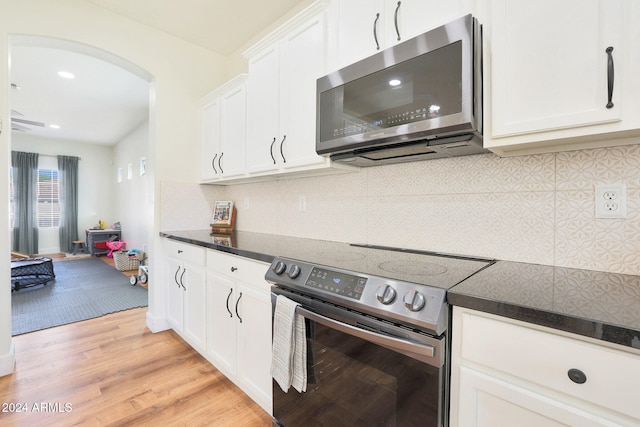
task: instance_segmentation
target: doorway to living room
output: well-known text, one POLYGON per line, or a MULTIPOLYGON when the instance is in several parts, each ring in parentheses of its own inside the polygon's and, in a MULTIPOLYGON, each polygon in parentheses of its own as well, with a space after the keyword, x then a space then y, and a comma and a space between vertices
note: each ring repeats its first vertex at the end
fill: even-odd
MULTIPOLYGON (((11 69, 11 150, 38 154, 38 177, 45 177, 46 194, 36 187, 32 210, 55 220, 36 221, 37 247, 27 255, 51 257, 60 270, 70 270, 60 264, 95 258, 84 254, 72 254, 74 248, 67 243, 61 245, 58 220, 65 215, 60 188, 56 187, 58 170, 56 158, 59 154, 78 158, 77 193, 77 219, 72 240, 87 242, 85 230, 101 227, 109 229, 120 223, 123 240, 127 241, 126 249, 133 248, 146 252, 153 223, 154 177, 154 145, 149 132, 150 97, 152 76, 133 64, 107 52, 78 43, 43 37, 10 36, 11 69), (67 71, 74 75, 72 79, 61 77, 57 71, 67 71), (130 208, 133 199, 137 200, 135 210, 130 208)), ((123 278, 125 286, 130 286, 127 272, 116 271, 112 258, 99 257, 99 262, 123 278)), ((92 280, 84 280, 95 284, 104 279, 101 272, 92 280)), ((14 204, 12 191, 9 203, 14 204)))

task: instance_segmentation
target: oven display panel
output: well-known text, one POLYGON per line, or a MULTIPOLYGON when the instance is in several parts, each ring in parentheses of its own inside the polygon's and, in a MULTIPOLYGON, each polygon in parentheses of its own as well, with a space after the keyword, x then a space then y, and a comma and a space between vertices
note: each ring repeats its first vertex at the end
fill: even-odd
POLYGON ((335 272, 330 270, 314 267, 305 285, 314 288, 320 289, 324 291, 358 300, 360 299, 366 285, 367 279, 359 276, 335 272))

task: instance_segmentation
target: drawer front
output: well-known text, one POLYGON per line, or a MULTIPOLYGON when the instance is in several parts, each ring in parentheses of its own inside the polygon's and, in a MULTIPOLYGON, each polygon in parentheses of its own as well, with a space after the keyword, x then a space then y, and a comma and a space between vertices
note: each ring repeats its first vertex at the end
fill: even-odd
POLYGON ((461 319, 461 354, 463 361, 470 361, 527 381, 574 397, 640 419, 640 406, 638 400, 637 388, 640 383, 640 356, 622 351, 547 332, 542 331, 496 319, 465 312, 462 316, 457 318, 461 319), (586 381, 581 383, 574 382, 570 377, 570 371, 578 382, 583 373, 586 381))
POLYGON ((165 239, 165 255, 172 258, 195 265, 201 266, 205 266, 205 255, 206 249, 202 247, 183 243, 168 239, 165 239))
POLYGON ((207 250, 207 268, 225 276, 234 279, 261 290, 269 290, 270 286, 265 280, 264 277, 269 267, 269 264, 213 250, 207 250))

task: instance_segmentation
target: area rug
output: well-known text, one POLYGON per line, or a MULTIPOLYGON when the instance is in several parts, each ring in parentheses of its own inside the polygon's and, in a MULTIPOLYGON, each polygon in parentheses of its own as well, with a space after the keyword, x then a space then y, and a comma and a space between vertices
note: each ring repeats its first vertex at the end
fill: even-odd
POLYGON ((129 278, 122 273, 98 258, 89 258, 70 261, 54 262, 55 280, 45 284, 12 292, 12 336, 101 316, 111 313, 148 305, 148 291, 139 285, 131 286, 129 278))

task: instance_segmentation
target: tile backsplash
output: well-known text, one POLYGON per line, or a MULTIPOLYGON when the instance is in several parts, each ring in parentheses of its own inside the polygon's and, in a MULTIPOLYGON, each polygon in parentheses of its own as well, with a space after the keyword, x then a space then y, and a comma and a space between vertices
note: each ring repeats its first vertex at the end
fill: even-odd
POLYGON ((208 228, 210 211, 201 213, 217 199, 235 200, 238 211, 237 229, 241 230, 319 239, 375 244, 489 257, 507 260, 640 275, 640 144, 619 147, 506 158, 489 154, 367 168, 352 173, 228 186, 201 186, 188 184, 162 183, 162 230, 208 228), (626 219, 594 219, 594 185, 626 182, 628 215, 626 219))

